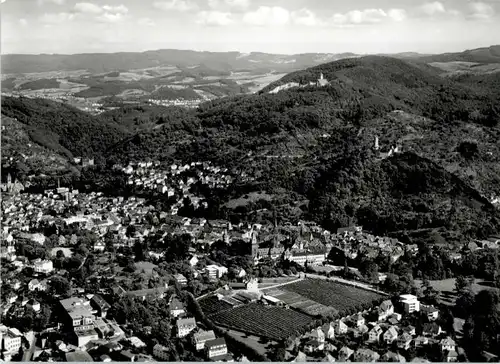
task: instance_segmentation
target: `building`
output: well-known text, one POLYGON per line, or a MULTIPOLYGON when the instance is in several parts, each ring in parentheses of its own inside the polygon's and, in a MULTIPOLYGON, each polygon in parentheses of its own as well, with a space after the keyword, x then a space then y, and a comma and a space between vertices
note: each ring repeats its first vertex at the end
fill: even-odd
POLYGON ((397 343, 398 348, 404 350, 408 350, 410 347, 412 341, 412 337, 411 335, 407 333, 404 333, 398 338, 397 343))
POLYGON ((351 357, 354 353, 354 351, 348 347, 346 345, 339 350, 338 357, 339 361, 343 362, 347 362, 351 357))
POLYGON ((439 342, 439 345, 442 352, 451 351, 456 351, 456 344, 454 340, 451 337, 447 337, 439 342))
POLYGON ((184 286, 188 284, 186 277, 179 273, 180 274, 176 274, 174 277, 176 281, 179 285, 184 286))
POLYGON ((90 301, 91 306, 96 310, 98 316, 102 318, 105 318, 109 309, 111 308, 111 305, 106 301, 100 296, 100 295, 97 294, 93 295, 90 301))
POLYGON ((196 322, 194 318, 181 318, 177 320, 177 329, 178 337, 182 338, 186 336, 191 332, 197 327, 196 322))
POLYGON ((206 349, 207 357, 210 360, 216 360, 220 357, 226 356, 228 354, 227 345, 224 338, 216 338, 216 339, 208 341, 205 344, 206 349))
POLYGON ((34 262, 34 267, 33 265, 34 272, 39 273, 48 274, 52 272, 54 270, 52 261, 48 260, 38 260, 34 262))
POLYGON ((185 314, 185 310, 183 304, 175 297, 174 296, 171 300, 169 305, 170 315, 176 318, 177 317, 181 315, 185 314))
POLYGON ((3 345, 3 350, 6 354, 11 355, 17 354, 21 348, 22 340, 22 335, 20 331, 14 328, 8 328, 2 325, 0 328, 0 344, 3 345))
POLYGON ((222 266, 214 265, 208 265, 205 269, 205 271, 208 275, 211 280, 215 280, 222 277, 222 276, 228 272, 228 268, 222 266))
POLYGON ((382 321, 385 320, 394 313, 394 306, 390 300, 384 300, 377 309, 378 319, 378 321, 382 321))
POLYGON ((60 303, 64 311, 63 320, 63 325, 69 330, 80 331, 84 331, 93 329, 94 327, 95 316, 93 315, 91 306, 90 301, 80 298, 72 297, 67 299, 61 300, 60 303))
POLYGON ((339 319, 341 320, 336 320, 333 325, 334 326, 335 334, 337 335, 341 335, 347 333, 348 327, 343 321, 343 320, 339 319))
POLYGON ((439 310, 433 306, 423 305, 421 305, 421 311, 427 314, 429 321, 434 321, 438 318, 439 314, 439 310))
POLYGON ((382 330, 380 326, 379 325, 375 325, 368 333, 368 341, 371 342, 376 343, 374 342, 379 342, 380 338, 382 334, 382 330))
POLYGON ((203 330, 198 332, 193 335, 193 343, 197 351, 203 350, 205 348, 205 344, 207 341, 211 341, 216 339, 215 335, 213 331, 214 330, 204 331, 203 330))
POLYGON ((162 361, 168 361, 170 360, 170 356, 171 350, 163 345, 157 344, 153 347, 153 356, 158 359, 162 361))
POLYGON ((357 362, 373 362, 377 361, 380 357, 380 355, 372 350, 363 348, 359 348, 354 354, 354 361, 357 362))
POLYGON ((417 297, 413 295, 409 294, 404 294, 406 295, 401 295, 399 299, 400 304, 402 305, 405 313, 411 313, 420 311, 420 302, 419 302, 417 297))
POLYGON ((392 326, 383 334, 383 339, 386 344, 389 345, 393 343, 398 337, 398 333, 396 327, 392 326))

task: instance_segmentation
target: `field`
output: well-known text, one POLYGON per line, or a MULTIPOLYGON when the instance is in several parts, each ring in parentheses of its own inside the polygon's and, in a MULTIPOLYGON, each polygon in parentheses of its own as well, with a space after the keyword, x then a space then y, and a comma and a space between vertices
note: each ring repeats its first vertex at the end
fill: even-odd
MULTIPOLYGON (((337 311, 340 311, 354 307, 358 307, 362 304, 369 304, 383 297, 376 293, 330 281, 311 279, 307 279, 279 287, 281 290, 297 294, 318 304, 331 307, 337 311)), ((284 296, 285 300, 289 297, 293 300, 292 296, 284 296)))
MULTIPOLYGON (((431 285, 435 290, 439 291, 441 296, 440 299, 443 303, 448 304, 454 304, 456 299, 455 286, 455 278, 451 278, 449 279, 429 281, 431 285)), ((491 283, 480 279, 476 279, 471 288, 474 293, 477 293, 483 290, 488 289, 497 289, 492 287, 491 288, 491 283)), ((415 282, 419 287, 422 283, 422 280, 415 280, 415 282)))
POLYGON ((287 285, 272 289, 266 291, 267 295, 274 297, 284 302, 291 307, 304 313, 312 316, 317 315, 321 315, 325 316, 330 313, 334 313, 338 312, 334 308, 318 303, 299 294, 292 292, 286 291, 285 288, 287 285))
POLYGON ((256 303, 252 303, 247 305, 236 307, 230 310, 219 313, 209 317, 215 324, 247 333, 276 340, 280 340, 288 337, 294 333, 297 329, 308 324, 313 320, 310 316, 288 309, 271 306, 266 306, 256 303))
POLYGON ((245 206, 249 203, 254 202, 261 200, 271 201, 273 197, 273 196, 270 195, 264 192, 251 192, 251 193, 229 201, 224 205, 230 209, 233 209, 239 206, 245 206))

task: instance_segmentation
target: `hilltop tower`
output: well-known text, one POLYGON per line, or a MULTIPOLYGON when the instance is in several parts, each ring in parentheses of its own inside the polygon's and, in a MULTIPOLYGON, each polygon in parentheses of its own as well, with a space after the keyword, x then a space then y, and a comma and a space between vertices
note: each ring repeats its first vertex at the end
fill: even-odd
POLYGON ((375 136, 375 139, 374 148, 377 152, 378 151, 380 147, 379 146, 379 140, 378 136, 375 136))

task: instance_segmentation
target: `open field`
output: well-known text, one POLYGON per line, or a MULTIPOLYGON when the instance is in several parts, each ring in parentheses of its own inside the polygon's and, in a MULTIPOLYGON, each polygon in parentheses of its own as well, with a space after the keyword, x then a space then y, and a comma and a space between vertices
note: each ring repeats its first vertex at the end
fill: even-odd
POLYGON ((261 200, 271 201, 273 197, 265 192, 251 192, 251 193, 229 201, 225 204, 225 206, 231 209, 233 209, 239 206, 245 206, 249 203, 254 202, 261 200))
MULTIPOLYGON (((448 304, 454 304, 456 299, 455 288, 455 278, 449 278, 451 279, 429 281, 431 285, 435 290, 439 291, 441 296, 440 299, 443 303, 448 304)), ((471 288, 474 293, 477 293, 483 290, 487 289, 494 290, 498 290, 498 288, 492 287, 490 282, 480 279, 476 279, 471 288)), ((423 285, 421 280, 415 280, 415 283, 419 286, 423 285)))
POLYGON ((286 338, 293 334, 297 329, 308 324, 314 320, 310 316, 291 310, 279 307, 270 306, 266 306, 256 303, 252 303, 247 305, 236 307, 230 310, 221 312, 210 317, 215 324, 225 327, 230 328, 270 339, 279 340, 286 338))
POLYGON ((338 311, 333 308, 316 302, 298 294, 293 292, 289 292, 285 290, 285 286, 280 286, 280 288, 273 288, 266 291, 267 295, 274 297, 284 302, 291 307, 304 313, 312 316, 317 315, 321 315, 325 316, 331 313, 335 313, 338 311))

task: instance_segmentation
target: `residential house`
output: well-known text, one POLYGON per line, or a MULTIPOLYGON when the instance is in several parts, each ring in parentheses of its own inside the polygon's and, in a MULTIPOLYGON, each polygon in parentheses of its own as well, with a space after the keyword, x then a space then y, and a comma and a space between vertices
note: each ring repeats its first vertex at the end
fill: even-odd
POLYGON ((44 281, 40 281, 37 279, 32 279, 28 284, 28 289, 31 291, 45 291, 47 288, 47 281, 43 280, 44 281))
POLYGON ((191 332, 197 327, 196 322, 194 318, 179 318, 177 321, 177 336, 181 338, 186 336, 191 332))
POLYGON ((416 348, 419 348, 425 346, 429 344, 429 338, 424 336, 419 336, 413 340, 413 343, 416 348))
POLYGON ((50 273, 54 270, 53 264, 51 260, 36 260, 33 265, 34 272, 37 273, 49 274, 50 273))
POLYGON ((41 306, 39 302, 38 301, 34 299, 30 299, 27 303, 26 305, 27 307, 32 309, 33 311, 38 312, 41 310, 41 306))
POLYGON ((450 337, 446 337, 448 338, 442 339, 439 343, 439 347, 440 345, 441 352, 452 351, 456 351, 456 344, 454 340, 450 337))
POLYGON ((186 277, 179 273, 180 274, 176 274, 174 277, 176 281, 179 285, 183 286, 187 285, 187 281, 186 277))
POLYGON ((105 250, 106 246, 104 242, 100 240, 95 242, 93 248, 95 252, 103 252, 105 250))
POLYGON ((208 275, 210 279, 215 280, 222 277, 222 276, 228 272, 228 269, 225 267, 217 265, 208 265, 205 269, 205 271, 208 275))
POLYGON ((304 346, 304 350, 309 353, 311 353, 319 351, 323 351, 325 346, 324 342, 321 342, 316 339, 309 339, 304 346))
POLYGON ((348 328, 347 326, 342 319, 338 319, 333 323, 334 329, 336 335, 341 335, 347 333, 348 328))
POLYGON ((359 327, 365 324, 365 318, 361 315, 363 314, 357 313, 359 314, 354 315, 351 320, 353 324, 357 327, 359 327))
POLYGON ((106 301, 99 295, 98 294, 94 294, 91 299, 90 302, 91 306, 97 311, 97 316, 102 317, 100 318, 105 318, 109 309, 111 308, 111 305, 106 301))
POLYGON ((212 361, 216 361, 221 359, 227 356, 228 354, 227 346, 226 342, 224 338, 216 338, 216 339, 208 341, 205 344, 207 356, 208 359, 212 361))
POLYGON ((378 313, 377 321, 383 321, 385 320, 394 313, 394 306, 390 300, 384 300, 377 309, 377 315, 378 313))
POLYGON ((364 348, 359 348, 354 354, 354 361, 357 362, 373 362, 377 361, 380 357, 380 355, 372 350, 364 348))
POLYGON ((169 305, 170 315, 176 318, 177 317, 185 314, 185 310, 183 304, 175 297, 174 296, 171 300, 169 305))
POLYGON ((419 302, 417 297, 413 295, 409 294, 405 294, 400 296, 399 301, 402 306, 403 306, 404 312, 408 314, 414 312, 418 312, 420 309, 420 302, 419 302))
POLYGON ((380 338, 382 334, 382 330, 380 326, 379 325, 375 325, 368 333, 369 336, 368 341, 371 342, 379 342, 380 338))
POLYGON ((322 326, 322 330, 324 333, 326 339, 334 339, 335 337, 335 331, 333 323, 327 323, 322 326))
POLYGON ((397 344, 398 348, 404 350, 408 350, 410 347, 412 340, 412 336, 405 332, 397 339, 397 344))
POLYGON ((416 335, 416 329, 414 326, 410 325, 409 325, 402 328, 402 331, 412 336, 416 335))
POLYGON ((458 360, 458 353, 454 350, 447 352, 446 357, 446 362, 457 362, 458 360))
POLYGON ((1 341, 3 338, 3 349, 5 354, 13 355, 18 353, 22 343, 22 339, 23 335, 18 329, 14 328, 8 328, 2 325, 0 328, 0 345, 2 344, 1 341))
POLYGON ((321 327, 319 327, 317 328, 312 330, 309 336, 314 340, 316 340, 320 343, 324 343, 325 341, 325 335, 321 327))
POLYGON ((383 335, 383 339, 386 344, 389 345, 393 343, 398 338, 398 334, 397 330, 395 326, 391 326, 383 335))
POLYGON ((194 255, 188 260, 189 263, 192 267, 196 266, 199 260, 197 256, 195 255, 194 255))
POLYGON ((216 338, 213 330, 206 331, 202 330, 193 335, 193 343, 197 351, 203 350, 205 347, 205 343, 208 341, 215 340, 216 338))
POLYGON ((438 318, 439 314, 439 310, 433 306, 425 305, 421 305, 421 311, 425 313, 430 321, 434 321, 438 318))
POLYGON ((340 349, 338 354, 338 358, 340 362, 347 362, 351 357, 354 353, 354 351, 348 347, 346 346, 345 346, 340 349))

